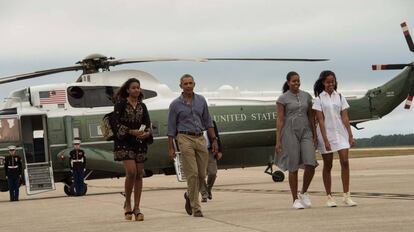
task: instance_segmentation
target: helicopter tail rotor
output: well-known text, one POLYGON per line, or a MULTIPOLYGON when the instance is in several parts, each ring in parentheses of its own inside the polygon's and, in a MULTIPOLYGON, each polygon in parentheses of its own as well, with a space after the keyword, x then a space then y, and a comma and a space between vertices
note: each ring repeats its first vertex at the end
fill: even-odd
POLYGON ((403 22, 402 24, 401 22, 401 27, 402 29, 406 40, 409 48, 411 52, 414 52, 414 44, 406 23, 407 22, 403 22))
MULTIPOLYGON (((412 63, 408 63, 410 64, 394 64, 372 65, 372 70, 395 70, 402 69, 408 66, 414 67, 412 63)), ((413 52, 414 52, 414 46, 412 38, 408 29, 407 23, 405 22, 401 23, 401 25, 403 32, 404 36, 406 40, 410 51, 413 52)))
POLYGON ((377 65, 372 65, 372 70, 397 70, 402 69, 408 66, 411 66, 411 64, 384 64, 386 65, 382 64, 383 65, 375 64, 377 65))
POLYGON ((414 93, 414 84, 413 84, 410 89, 405 103, 404 109, 410 109, 410 108, 412 104, 414 93))
POLYGON ((408 96, 405 104, 404 109, 410 109, 413 99, 413 95, 414 95, 412 92, 411 95, 408 96))
MULTIPOLYGON (((409 63, 407 64, 394 64, 372 65, 372 70, 395 70, 402 69, 406 67, 407 67, 411 68, 410 72, 413 72, 414 64, 414 63, 409 63)), ((414 46, 412 38, 408 29, 407 22, 402 22, 401 25, 402 30, 410 51, 414 53, 414 46)), ((414 93, 414 84, 409 90, 409 91, 404 108, 409 110, 412 104, 414 93)))

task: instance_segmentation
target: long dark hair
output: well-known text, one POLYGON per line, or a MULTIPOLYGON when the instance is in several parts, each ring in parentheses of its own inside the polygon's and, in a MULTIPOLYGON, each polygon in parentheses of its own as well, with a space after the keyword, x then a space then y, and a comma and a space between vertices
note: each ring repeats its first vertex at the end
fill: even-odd
POLYGON ((286 77, 286 81, 283 86, 282 89, 283 93, 284 93, 289 90, 289 87, 288 82, 290 81, 291 77, 296 75, 299 76, 299 74, 298 73, 294 71, 290 71, 287 75, 286 77))
POLYGON ((314 87, 314 91, 315 97, 319 96, 321 92, 323 92, 325 88, 323 84, 327 77, 331 75, 333 76, 335 80, 335 84, 334 89, 336 92, 338 84, 335 73, 334 72, 329 70, 326 70, 321 72, 319 77, 317 81, 315 82, 314 87))
MULTIPOLYGON (((131 84, 135 82, 139 84, 141 87, 139 79, 134 78, 130 78, 118 89, 114 95, 114 100, 116 101, 120 100, 125 99, 129 96, 129 93, 127 91, 130 87, 131 84)), ((141 90, 139 97, 138 95, 138 101, 141 102, 144 97, 144 96, 141 90)))

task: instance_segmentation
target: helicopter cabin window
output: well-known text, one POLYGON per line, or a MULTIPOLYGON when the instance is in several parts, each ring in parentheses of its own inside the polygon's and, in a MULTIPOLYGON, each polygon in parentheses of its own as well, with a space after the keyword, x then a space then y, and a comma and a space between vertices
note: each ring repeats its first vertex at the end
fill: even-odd
POLYGON ((80 138, 80 132, 79 127, 74 127, 73 130, 73 137, 76 138, 80 138))
POLYGON ((1 118, 0 121, 0 142, 8 142, 19 141, 20 137, 18 122, 17 118, 1 118))
POLYGON ((4 115, 17 114, 17 108, 8 108, 0 110, 0 115, 4 115))
POLYGON ((93 123, 88 125, 89 127, 89 134, 90 138, 98 138, 103 137, 101 129, 100 124, 96 123, 93 123))
MULTIPOLYGON (((112 103, 113 96, 119 87, 107 86, 72 86, 67 89, 68 95, 69 104, 73 107, 78 108, 87 108, 98 107, 113 106, 113 101, 112 103)), ((156 97, 157 93, 154 91, 142 89, 145 99, 156 97)))

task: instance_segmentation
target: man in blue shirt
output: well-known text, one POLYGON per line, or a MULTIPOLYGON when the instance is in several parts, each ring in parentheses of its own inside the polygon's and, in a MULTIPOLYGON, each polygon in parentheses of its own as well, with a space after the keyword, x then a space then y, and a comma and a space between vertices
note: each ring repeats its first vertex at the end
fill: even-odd
POLYGON ((168 148, 170 158, 175 158, 175 151, 173 143, 174 137, 177 141, 182 156, 183 171, 187 179, 187 191, 184 195, 186 201, 185 208, 187 213, 196 217, 203 217, 199 199, 199 190, 202 182, 205 178, 209 155, 207 150, 206 141, 203 136, 203 131, 208 129, 208 135, 212 142, 212 151, 215 155, 218 149, 217 138, 214 131, 214 127, 210 116, 206 100, 203 96, 194 93, 195 82, 193 76, 186 74, 180 78, 180 88, 184 92, 170 104, 168 119, 168 148))

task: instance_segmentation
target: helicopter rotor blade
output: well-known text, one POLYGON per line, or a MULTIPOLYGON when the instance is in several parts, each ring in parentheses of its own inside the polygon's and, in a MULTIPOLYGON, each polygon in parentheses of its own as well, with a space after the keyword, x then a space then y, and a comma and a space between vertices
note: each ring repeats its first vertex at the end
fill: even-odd
POLYGON ((414 93, 414 82, 410 89, 406 100, 404 108, 406 109, 410 109, 410 108, 412 104, 414 93))
MULTIPOLYGON (((408 64, 394 64, 376 65, 372 65, 372 70, 391 70, 404 69, 405 67, 409 67, 411 72, 410 76, 412 77, 413 67, 414 67, 414 63, 410 63, 408 64)), ((401 27, 410 51, 414 53, 414 44, 406 23, 407 22, 404 22, 400 24, 401 27)), ((405 104, 404 108, 409 110, 412 104, 414 93, 414 84, 410 87, 409 91, 405 104)))
POLYGON ((112 61, 108 61, 109 65, 110 66, 114 66, 122 64, 137 63, 149 62, 170 61, 193 61, 197 62, 220 61, 283 61, 306 62, 310 62, 327 61, 330 59, 307 59, 285 58, 164 58, 160 57, 158 58, 154 57, 156 58, 131 58, 114 60, 112 61))
POLYGON ((414 52, 414 44, 406 23, 407 22, 403 22, 402 24, 401 22, 401 27, 402 29, 407 43, 410 51, 413 52, 414 52))
POLYGON ((402 69, 408 66, 411 66, 411 64, 387 64, 383 65, 372 65, 372 70, 395 70, 402 69))
POLYGON ((9 76, 4 77, 0 78, 0 84, 2 84, 17 81, 34 78, 37 77, 57 73, 69 71, 75 71, 82 70, 84 66, 78 65, 77 66, 73 66, 58 68, 45 70, 28 73, 15 75, 9 76))
POLYGON ((207 60, 212 61, 284 61, 303 62, 312 62, 329 61, 329 59, 311 59, 293 58, 207 58, 207 60))
POLYGON ((93 54, 78 62, 77 65, 73 66, 45 70, 22 74, 14 75, 12 76, 0 77, 0 84, 23 80, 56 73, 70 71, 74 71, 83 70, 83 74, 95 73, 100 71, 109 71, 109 67, 123 64, 138 63, 150 62, 173 61, 193 61, 197 62, 218 61, 283 61, 306 62, 324 61, 328 61, 330 59, 308 59, 286 58, 166 58, 160 57, 138 58, 116 59, 112 57, 106 58, 108 57, 98 54, 93 54))
POLYGON ((414 94, 410 94, 412 95, 408 95, 404 108, 405 109, 410 109, 411 105, 412 105, 413 97, 414 94))
POLYGON ((114 66, 124 64, 136 63, 153 62, 172 61, 187 61, 202 62, 206 62, 207 60, 203 58, 174 58, 154 57, 148 57, 146 58, 129 58, 113 60, 112 61, 108 61, 108 65, 110 66, 114 66))

